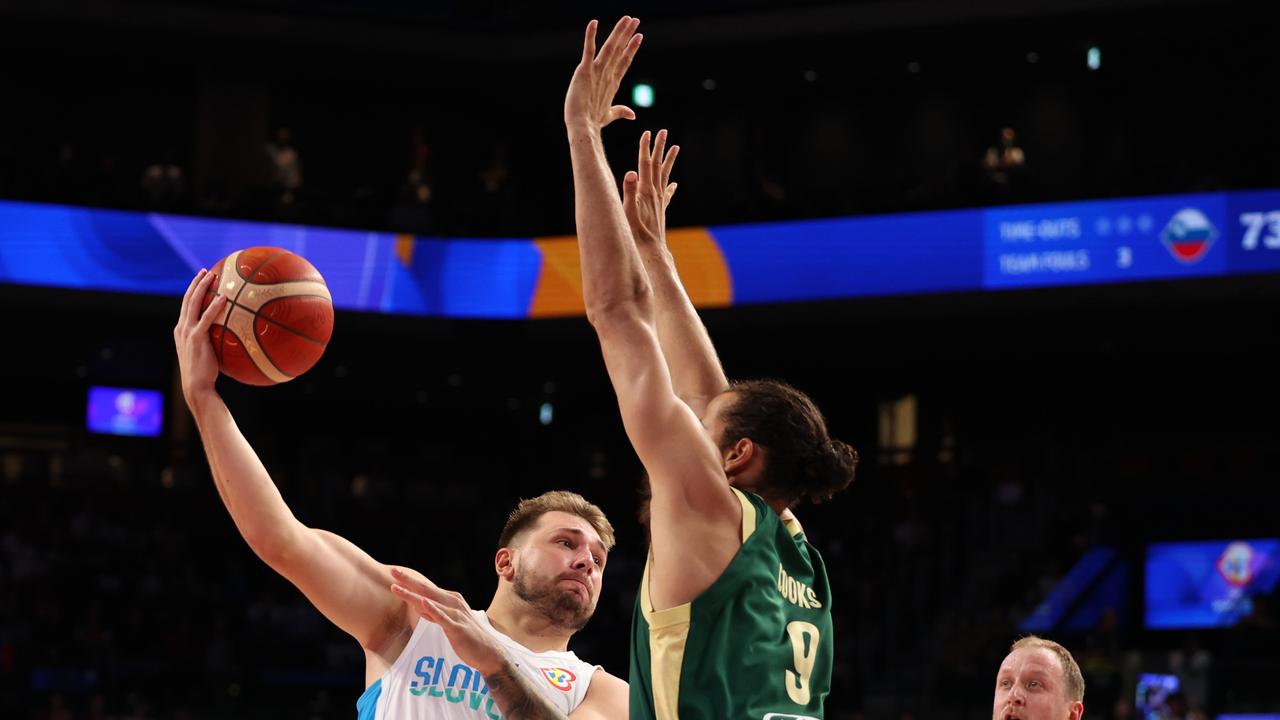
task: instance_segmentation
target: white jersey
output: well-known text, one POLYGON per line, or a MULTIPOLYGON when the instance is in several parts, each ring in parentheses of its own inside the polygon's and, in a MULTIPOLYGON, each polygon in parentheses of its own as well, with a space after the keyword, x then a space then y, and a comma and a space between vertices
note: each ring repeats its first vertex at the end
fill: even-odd
MULTIPOLYGON (((435 624, 420 618, 406 647, 384 675, 368 687, 357 703, 357 720, 499 720, 503 716, 480 673, 459 659, 442 630, 435 624)), ((552 704, 567 715, 585 699, 592 676, 598 667, 583 662, 572 652, 533 652, 493 628, 483 611, 472 610, 480 624, 498 640, 517 667, 552 704)))

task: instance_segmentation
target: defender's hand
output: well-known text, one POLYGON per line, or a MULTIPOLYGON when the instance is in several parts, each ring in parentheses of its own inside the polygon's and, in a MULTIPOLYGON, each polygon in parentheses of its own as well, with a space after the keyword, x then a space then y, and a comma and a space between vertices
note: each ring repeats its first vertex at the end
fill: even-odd
POLYGON ((597 131, 619 118, 635 119, 635 112, 625 105, 613 105, 621 80, 631 63, 643 37, 635 32, 640 20, 624 16, 617 24, 600 50, 596 52, 597 21, 593 20, 587 26, 581 60, 574 73, 566 96, 564 114, 566 126, 571 130, 597 131))
POLYGON ((650 132, 643 132, 640 141, 637 171, 630 171, 624 176, 623 189, 624 194, 623 205, 633 235, 638 243, 650 243, 665 244, 666 211, 678 185, 669 181, 680 146, 666 147, 667 130, 660 130, 650 145, 650 132))

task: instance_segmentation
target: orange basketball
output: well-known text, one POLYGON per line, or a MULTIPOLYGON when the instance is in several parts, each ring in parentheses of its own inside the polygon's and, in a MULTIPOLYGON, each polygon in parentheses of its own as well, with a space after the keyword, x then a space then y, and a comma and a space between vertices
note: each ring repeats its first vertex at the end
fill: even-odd
POLYGON ((203 301, 204 308, 218 295, 228 296, 226 310, 209 330, 221 372, 243 383, 262 386, 286 382, 306 372, 320 359, 332 334, 334 315, 331 296, 323 277, 305 258, 286 250, 273 247, 254 247, 229 254, 210 269, 214 279, 203 301))

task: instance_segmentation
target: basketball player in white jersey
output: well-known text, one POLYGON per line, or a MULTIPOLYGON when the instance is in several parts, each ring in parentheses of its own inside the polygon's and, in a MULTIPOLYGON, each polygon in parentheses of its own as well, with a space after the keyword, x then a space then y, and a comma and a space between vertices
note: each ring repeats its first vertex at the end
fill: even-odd
POLYGON ((358 720, 452 720, 558 718, 609 720, 627 717, 628 684, 566 651, 568 640, 591 616, 598 600, 607 553, 614 541, 612 528, 600 509, 572 493, 554 492, 520 503, 504 529, 493 565, 499 586, 487 611, 472 611, 459 594, 442 591, 415 571, 381 564, 349 541, 325 531, 305 526, 294 516, 215 389, 218 367, 208 333, 214 317, 225 309, 225 297, 219 296, 202 314, 200 306, 213 276, 202 269, 188 287, 174 333, 184 396, 199 429, 217 490, 242 536, 261 559, 296 586, 326 618, 357 640, 365 650, 365 692, 357 703, 358 720))

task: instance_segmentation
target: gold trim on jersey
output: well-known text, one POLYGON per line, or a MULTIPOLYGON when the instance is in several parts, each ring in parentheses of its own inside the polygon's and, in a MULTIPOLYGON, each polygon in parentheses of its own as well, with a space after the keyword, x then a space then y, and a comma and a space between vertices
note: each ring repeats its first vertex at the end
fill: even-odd
MULTIPOLYGON (((652 557, 651 551, 646 560, 640 592, 640 604, 643 617, 648 625, 650 660, 650 675, 656 720, 678 720, 680 681, 686 645, 689 633, 692 601, 659 612, 653 609, 649 586, 652 557)), ((755 508, 744 494, 735 488, 731 489, 742 505, 741 537, 744 544, 757 527, 757 516, 755 508)))
POLYGON ((747 540, 754 531, 757 524, 757 515, 754 507, 744 493, 735 488, 731 487, 731 489, 740 502, 743 510, 742 521, 742 543, 745 544, 747 540))
POLYGON ((658 720, 675 720, 678 716, 679 684, 685 649, 690 627, 691 601, 659 612, 653 610, 649 587, 652 558, 650 553, 645 565, 640 592, 641 609, 648 626, 650 665, 650 674, 655 713, 658 720))
POLYGON ((792 516, 782 521, 784 526, 792 538, 798 538, 804 535, 804 530, 796 517, 792 516))

